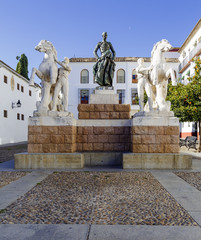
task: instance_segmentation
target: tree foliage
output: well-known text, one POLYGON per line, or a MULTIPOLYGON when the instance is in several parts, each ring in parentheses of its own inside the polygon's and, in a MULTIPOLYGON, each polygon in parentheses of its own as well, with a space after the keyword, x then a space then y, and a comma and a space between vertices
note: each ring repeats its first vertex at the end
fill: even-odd
MULTIPOLYGON (((194 59, 195 65, 195 73, 193 77, 188 78, 189 82, 187 85, 181 84, 183 83, 178 83, 177 86, 168 85, 168 93, 167 100, 171 101, 171 110, 174 111, 176 117, 178 117, 180 121, 199 122, 199 127, 200 137, 199 137, 201 140, 201 131, 200 127, 201 117, 201 59, 199 58, 195 60, 194 59)), ((201 146, 199 144, 199 151, 201 150, 201 146)))
POLYGON ((17 55, 16 59, 19 60, 19 61, 16 68, 16 72, 17 72, 27 79, 29 79, 28 76, 28 60, 25 54, 22 54, 21 57, 18 57, 17 55))

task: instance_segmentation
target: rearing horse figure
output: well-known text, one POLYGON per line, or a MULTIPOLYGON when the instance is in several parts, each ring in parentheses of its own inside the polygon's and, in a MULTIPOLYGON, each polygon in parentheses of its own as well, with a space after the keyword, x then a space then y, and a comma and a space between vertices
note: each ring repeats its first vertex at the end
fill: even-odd
POLYGON ((152 98, 154 103, 155 101, 155 105, 154 109, 156 107, 161 111, 170 111, 170 105, 169 103, 165 101, 167 95, 167 91, 168 79, 171 78, 172 83, 175 87, 176 83, 176 78, 174 69, 168 67, 163 53, 169 51, 172 47, 170 43, 165 39, 162 39, 162 40, 156 43, 153 48, 151 54, 151 65, 150 67, 151 71, 150 75, 152 86, 152 98))
POLYGON ((38 107, 38 112, 41 113, 47 113, 47 111, 51 109, 49 109, 49 105, 51 101, 51 87, 55 87, 54 86, 57 80, 58 72, 58 68, 55 59, 57 59, 57 52, 55 48, 52 43, 46 40, 41 40, 37 46, 35 48, 37 51, 46 53, 45 54, 42 62, 39 66, 39 69, 33 68, 32 71, 30 81, 30 85, 34 85, 34 78, 35 74, 41 79, 42 91, 41 103, 38 107))

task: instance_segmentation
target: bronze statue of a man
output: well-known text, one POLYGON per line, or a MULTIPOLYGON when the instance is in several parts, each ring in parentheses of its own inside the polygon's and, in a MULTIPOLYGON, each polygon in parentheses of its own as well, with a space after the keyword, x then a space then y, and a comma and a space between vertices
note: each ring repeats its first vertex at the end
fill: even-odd
POLYGON ((95 82, 99 84, 101 86, 112 86, 112 82, 114 74, 115 68, 115 64, 114 59, 116 54, 111 43, 106 41, 107 39, 107 32, 103 32, 102 35, 103 39, 102 42, 99 42, 96 47, 93 53, 97 59, 97 61, 93 68, 94 78, 95 76, 95 82), (100 58, 97 53, 98 49, 100 49, 101 54, 100 58))

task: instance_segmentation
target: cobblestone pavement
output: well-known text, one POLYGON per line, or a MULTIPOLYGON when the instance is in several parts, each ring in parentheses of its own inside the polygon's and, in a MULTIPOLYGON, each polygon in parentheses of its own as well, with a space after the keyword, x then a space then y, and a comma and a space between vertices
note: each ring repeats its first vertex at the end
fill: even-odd
POLYGON ((17 153, 27 152, 27 144, 20 144, 18 145, 8 146, 0 147, 0 163, 14 159, 14 154, 17 153))
POLYGON ((11 171, 13 172, 8 172, 4 171, 6 172, 0 172, 0 188, 1 188, 14 181, 15 181, 20 178, 26 175, 28 173, 26 172, 17 172, 11 171))
POLYGON ((8 207, 4 212, 0 214, 0 223, 41 224, 73 224, 105 224, 112 225, 116 224, 133 225, 143 225, 190 226, 197 226, 197 224, 192 218, 174 199, 150 173, 146 172, 57 172, 50 175, 22 197, 8 207))
POLYGON ((176 172, 175 174, 191 185, 200 191, 201 191, 201 172, 176 172))

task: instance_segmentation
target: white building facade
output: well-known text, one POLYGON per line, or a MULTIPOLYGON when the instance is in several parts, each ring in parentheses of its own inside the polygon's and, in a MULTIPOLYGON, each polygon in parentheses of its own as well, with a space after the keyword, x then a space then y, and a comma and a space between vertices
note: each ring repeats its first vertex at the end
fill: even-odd
MULTIPOLYGON (((77 108, 78 104, 83 103, 87 104, 90 100, 90 95, 98 85, 94 81, 93 71, 93 67, 95 63, 95 58, 70 58, 70 65, 72 70, 69 76, 69 84, 70 88, 69 95, 69 111, 73 113, 76 119, 78 118, 78 112, 77 108)), ((138 82, 135 70, 138 66, 137 62, 138 58, 136 57, 119 57, 115 59, 116 66, 114 74, 113 85, 115 92, 119 94, 119 104, 131 104, 131 115, 132 115, 139 110, 139 106, 136 102, 137 90, 137 84, 138 82)), ((169 67, 174 68, 176 72, 179 64, 178 59, 178 48, 177 50, 166 53, 166 57, 167 63, 169 67)), ((150 58, 144 58, 145 61, 144 66, 147 67, 150 65, 150 58)))
POLYGON ((186 39, 182 45, 179 50, 180 55, 179 60, 180 61, 179 68, 179 74, 181 74, 181 78, 186 84, 188 81, 188 77, 194 75, 194 63, 193 65, 192 59, 195 57, 200 57, 201 55, 201 18, 186 39))
MULTIPOLYGON (((189 83, 188 78, 193 76, 195 71, 194 68, 193 58, 197 57, 201 57, 201 19, 200 19, 195 26, 182 45, 179 50, 180 55, 179 60, 180 64, 179 65, 178 73, 179 71, 181 81, 185 84, 189 83)), ((188 136, 194 135, 198 137, 199 130, 198 128, 198 124, 196 123, 191 122, 187 122, 185 123, 181 123, 180 126, 181 137, 184 138, 188 136)))
POLYGON ((27 140, 28 120, 29 116, 33 116, 33 112, 36 108, 36 101, 39 101, 41 96, 41 90, 40 86, 36 85, 34 87, 30 87, 27 79, 23 77, 10 67, 6 64, 0 60, 0 124, 0 145, 4 144, 22 142, 27 140))

